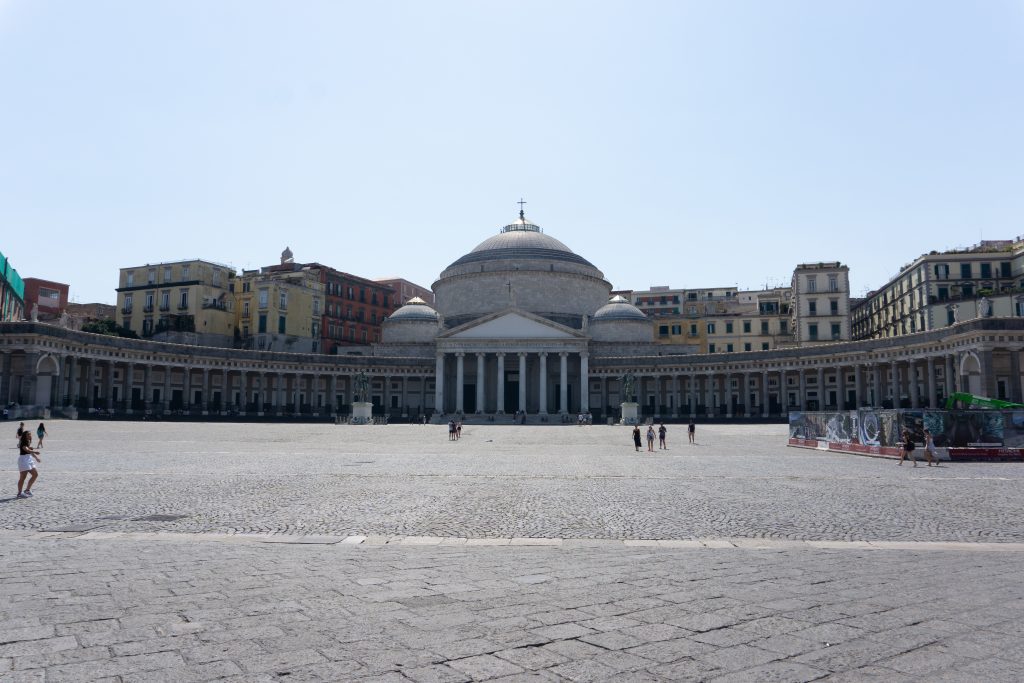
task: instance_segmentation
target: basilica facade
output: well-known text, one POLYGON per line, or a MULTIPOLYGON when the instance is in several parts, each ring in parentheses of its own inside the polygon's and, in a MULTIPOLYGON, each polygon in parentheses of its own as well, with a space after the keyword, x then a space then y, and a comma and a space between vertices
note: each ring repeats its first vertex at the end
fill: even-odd
POLYGON ((464 416, 470 420, 510 420, 514 414, 541 422, 586 412, 598 419, 617 418, 620 403, 635 399, 644 415, 664 419, 758 419, 784 417, 788 410, 821 410, 866 407, 938 407, 953 390, 1021 401, 1020 351, 1024 348, 1024 321, 1019 318, 980 318, 893 339, 829 342, 792 348, 730 353, 701 353, 695 345, 655 343, 651 319, 624 298, 611 296, 612 286, 597 267, 521 215, 444 269, 433 284, 434 306, 415 298, 393 312, 383 323, 381 341, 340 355, 231 349, 107 337, 37 322, 0 322, 0 401, 15 405, 22 417, 96 412, 248 416, 345 416, 354 400, 372 400, 378 412, 397 418, 464 416), (369 379, 369 397, 355 395, 356 377, 369 379), (623 377, 635 377, 633 396, 623 394, 623 377))

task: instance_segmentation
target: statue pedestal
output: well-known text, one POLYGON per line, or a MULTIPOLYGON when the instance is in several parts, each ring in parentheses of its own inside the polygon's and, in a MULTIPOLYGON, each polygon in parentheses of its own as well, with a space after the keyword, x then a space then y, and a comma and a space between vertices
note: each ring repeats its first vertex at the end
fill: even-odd
POLYGON ((372 410, 373 406, 372 402, 352 402, 352 424, 367 424, 372 422, 372 410))
POLYGON ((621 424, 633 425, 638 424, 638 403, 634 402, 624 402, 620 404, 621 414, 621 424))

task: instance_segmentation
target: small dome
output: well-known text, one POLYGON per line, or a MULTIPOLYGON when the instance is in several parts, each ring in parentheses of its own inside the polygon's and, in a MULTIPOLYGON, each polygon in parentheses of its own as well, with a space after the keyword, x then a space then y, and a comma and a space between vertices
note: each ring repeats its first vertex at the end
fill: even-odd
POLYGON ((392 313, 387 319, 390 321, 423 321, 436 323, 438 320, 438 313, 419 297, 414 297, 408 301, 401 307, 392 313))
POLYGON ((593 321, 604 320, 633 320, 648 321, 647 317, 640 309, 629 303, 629 301, 620 295, 616 295, 609 300, 609 302, 596 311, 593 316, 593 321))

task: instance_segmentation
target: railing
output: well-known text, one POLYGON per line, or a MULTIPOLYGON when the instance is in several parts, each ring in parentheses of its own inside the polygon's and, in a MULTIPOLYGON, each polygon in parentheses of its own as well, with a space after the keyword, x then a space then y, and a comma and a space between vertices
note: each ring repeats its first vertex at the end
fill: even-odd
POLYGON ((153 305, 150 304, 143 307, 143 312, 147 313, 151 313, 154 309, 153 305))

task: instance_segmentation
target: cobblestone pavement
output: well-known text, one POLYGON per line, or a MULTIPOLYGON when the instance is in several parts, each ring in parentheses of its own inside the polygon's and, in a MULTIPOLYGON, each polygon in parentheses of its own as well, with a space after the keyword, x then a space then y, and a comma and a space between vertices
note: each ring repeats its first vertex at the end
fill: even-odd
MULTIPOLYGON (((354 427, 52 422, 34 499, 0 498, 0 681, 334 681, 608 680, 623 681, 1018 681, 1024 678, 1024 584, 1024 523, 1019 518, 1024 464, 948 464, 937 469, 784 447, 785 427, 699 426, 699 446, 676 443, 682 429, 670 426, 670 451, 635 453, 627 429, 606 427, 467 427, 456 444, 433 426, 354 427)), ((8 476, 13 484, 15 451, 10 449, 8 476)))

